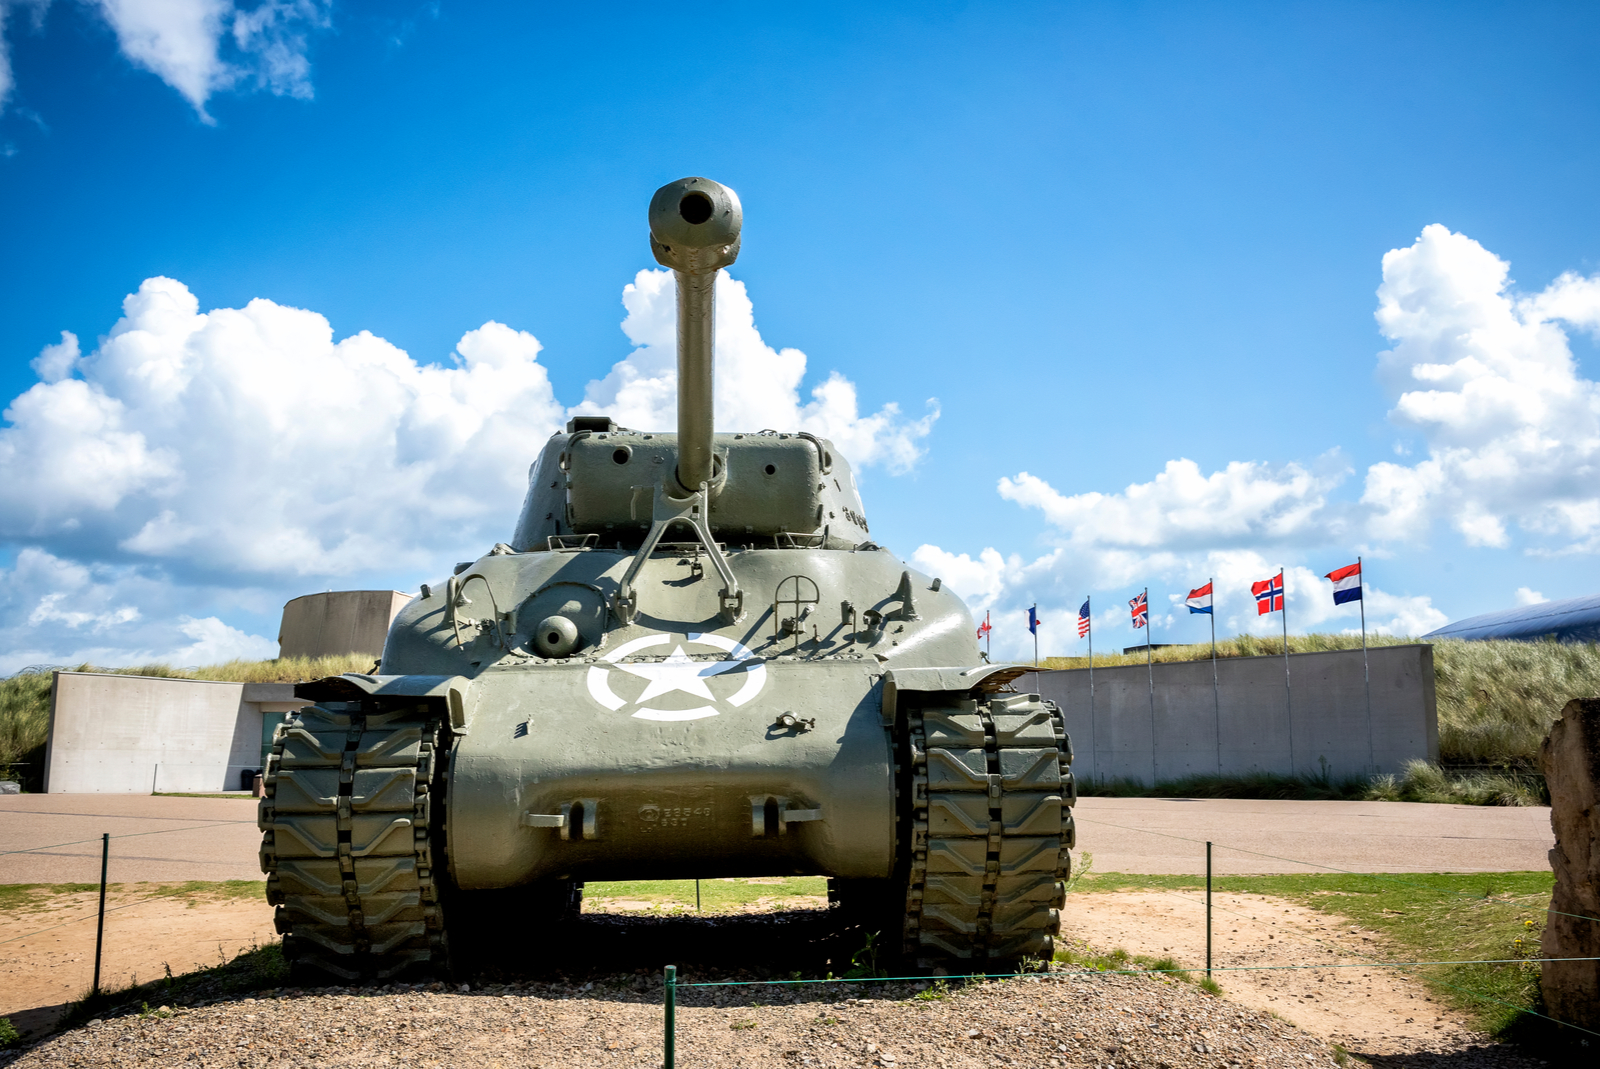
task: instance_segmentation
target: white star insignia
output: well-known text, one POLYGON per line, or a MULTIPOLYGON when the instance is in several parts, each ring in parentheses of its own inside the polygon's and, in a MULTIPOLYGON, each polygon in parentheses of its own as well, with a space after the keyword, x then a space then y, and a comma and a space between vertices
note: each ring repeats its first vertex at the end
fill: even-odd
POLYGON ((712 662, 695 662, 685 654, 682 645, 678 645, 670 655, 659 663, 617 663, 614 667, 648 680, 648 684, 643 693, 635 700, 635 704, 642 704, 655 697, 675 691, 680 691, 712 702, 717 701, 704 680, 742 666, 742 661, 721 660, 712 662))

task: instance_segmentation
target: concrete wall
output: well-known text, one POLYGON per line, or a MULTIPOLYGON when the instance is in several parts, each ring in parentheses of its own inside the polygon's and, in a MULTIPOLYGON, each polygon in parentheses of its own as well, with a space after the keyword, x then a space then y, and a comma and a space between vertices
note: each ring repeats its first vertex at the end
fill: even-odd
POLYGON ((279 637, 280 657, 317 657, 361 653, 380 658, 389 628, 394 618, 411 599, 412 595, 396 591, 339 591, 308 595, 291 600, 284 607, 279 637))
POLYGON ((293 697, 293 684, 251 684, 65 671, 55 673, 44 787, 50 793, 124 793, 233 791, 239 789, 241 769, 260 769, 264 721, 309 704, 293 697))
POLYGON ((1154 697, 1145 665, 1094 669, 1092 712, 1088 669, 1028 673, 1016 685, 1060 703, 1076 754, 1073 771, 1083 780, 1133 779, 1148 784, 1196 774, 1318 773, 1325 767, 1333 779, 1400 770, 1409 759, 1438 760, 1438 741, 1432 647, 1424 644, 1370 649, 1371 711, 1369 719, 1362 650, 1291 654, 1287 695, 1283 656, 1218 659, 1214 691, 1212 661, 1154 664, 1154 697))

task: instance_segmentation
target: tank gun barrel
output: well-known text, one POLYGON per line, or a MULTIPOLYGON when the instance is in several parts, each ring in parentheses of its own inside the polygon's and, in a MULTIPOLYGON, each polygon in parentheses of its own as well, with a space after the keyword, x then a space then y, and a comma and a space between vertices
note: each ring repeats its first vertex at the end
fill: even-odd
POLYGON ((739 252, 742 211, 738 196, 730 189, 707 178, 689 177, 662 186, 651 199, 649 214, 652 252, 659 263, 674 270, 677 294, 678 442, 677 482, 686 490, 693 491, 713 481, 713 401, 714 286, 717 270, 734 263, 739 252))

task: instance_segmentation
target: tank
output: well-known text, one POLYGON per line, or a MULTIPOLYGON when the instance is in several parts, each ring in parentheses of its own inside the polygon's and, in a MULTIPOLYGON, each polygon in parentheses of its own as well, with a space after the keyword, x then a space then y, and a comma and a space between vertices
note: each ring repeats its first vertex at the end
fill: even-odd
POLYGON ((729 187, 690 177, 658 189, 648 208, 652 252, 677 279, 677 432, 625 429, 603 414, 573 417, 537 454, 513 535, 413 599, 392 623, 378 670, 298 684, 296 695, 313 703, 279 728, 264 775, 261 861, 286 955, 295 965, 350 979, 382 978, 416 966, 447 966, 482 891, 526 924, 572 915, 585 881, 825 875, 834 908, 872 928, 900 966, 980 972, 1052 955, 1073 847, 1071 749, 1057 706, 1013 687, 1026 668, 986 663, 962 599, 873 541, 850 464, 828 440, 803 431, 718 432, 713 425, 714 277, 740 254, 741 202, 729 187))

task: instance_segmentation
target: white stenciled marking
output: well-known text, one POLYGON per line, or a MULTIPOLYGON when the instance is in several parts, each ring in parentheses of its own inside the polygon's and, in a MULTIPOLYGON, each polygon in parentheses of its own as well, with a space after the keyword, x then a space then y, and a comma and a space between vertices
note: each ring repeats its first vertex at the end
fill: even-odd
POLYGON ((624 658, 638 651, 672 643, 674 637, 664 634, 646 635, 623 644, 602 659, 605 664, 646 680, 645 689, 632 703, 616 694, 610 686, 611 668, 597 665, 587 670, 586 683, 590 695, 605 708, 616 711, 629 704, 642 706, 630 715, 635 718, 660 721, 684 721, 716 716, 719 711, 713 704, 686 709, 661 709, 645 706, 652 699, 677 692, 714 703, 720 701, 707 684, 707 679, 741 669, 747 678, 737 692, 724 700, 735 708, 748 703, 763 689, 766 679, 766 666, 752 651, 737 641, 712 633, 689 633, 685 644, 710 646, 732 655, 733 659, 710 662, 697 662, 688 655, 679 643, 663 661, 650 663, 619 663, 624 658))

